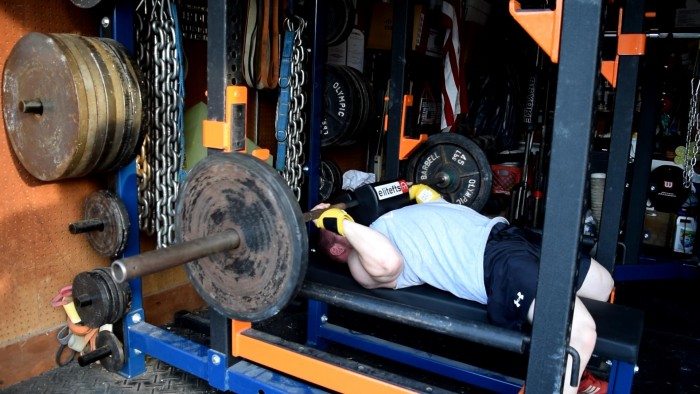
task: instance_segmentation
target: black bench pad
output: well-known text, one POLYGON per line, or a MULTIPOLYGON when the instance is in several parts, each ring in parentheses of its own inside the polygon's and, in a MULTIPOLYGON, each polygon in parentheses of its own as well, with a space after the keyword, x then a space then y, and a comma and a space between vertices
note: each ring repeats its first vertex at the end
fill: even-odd
MULTIPOLYGON (((370 295, 397 303, 445 315, 455 319, 488 323, 487 313, 484 305, 456 297, 449 293, 427 285, 411 287, 399 290, 385 289, 368 290, 360 286, 351 276, 346 266, 334 262, 318 260, 317 256, 312 253, 305 280, 340 289, 346 292, 370 295)), ((584 303, 596 322, 598 335, 595 352, 599 356, 635 364, 637 359, 643 326, 643 312, 629 307, 585 299, 584 303)))

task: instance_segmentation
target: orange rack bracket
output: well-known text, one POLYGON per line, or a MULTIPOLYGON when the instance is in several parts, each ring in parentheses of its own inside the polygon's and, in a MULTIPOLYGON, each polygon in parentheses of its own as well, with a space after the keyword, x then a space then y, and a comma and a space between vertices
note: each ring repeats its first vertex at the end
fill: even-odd
POLYGON ((399 160, 405 160, 417 147, 428 139, 427 134, 420 134, 418 139, 406 137, 404 135, 406 124, 407 108, 413 105, 413 95, 404 95, 401 125, 401 130, 399 148, 399 160))
POLYGON ((556 9, 522 9, 521 4, 515 0, 510 0, 509 5, 509 10, 511 15, 518 23, 549 56, 553 63, 558 63, 560 41, 563 0, 556 0, 556 9))
POLYGON ((617 32, 618 40, 616 55, 614 60, 603 60, 601 63, 601 72, 605 79, 610 83, 613 88, 616 87, 618 66, 620 56, 640 56, 645 54, 646 35, 643 33, 621 33, 623 9, 620 7, 618 22, 618 28, 617 32))
POLYGON ((246 111, 247 99, 247 88, 243 86, 227 86, 226 91, 226 112, 224 121, 203 120, 203 145, 208 148, 220 149, 226 152, 245 150, 246 111))

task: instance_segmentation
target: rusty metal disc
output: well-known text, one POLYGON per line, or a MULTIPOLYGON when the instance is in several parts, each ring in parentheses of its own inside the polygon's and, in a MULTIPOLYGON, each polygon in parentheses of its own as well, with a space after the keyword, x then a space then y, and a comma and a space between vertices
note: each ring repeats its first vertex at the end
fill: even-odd
POLYGON ((83 220, 98 220, 102 222, 104 226, 103 231, 92 231, 87 233, 87 237, 90 244, 96 252, 105 257, 117 257, 122 253, 128 240, 129 227, 130 223, 126 207, 116 194, 108 190, 100 190, 89 195, 86 199, 83 206, 83 220))
POLYGON ((143 107, 143 85, 144 81, 139 69, 135 66, 135 62, 127 52, 123 45, 116 41, 111 39, 102 38, 101 41, 107 44, 114 53, 119 61, 118 63, 121 68, 121 73, 124 77, 123 82, 125 83, 124 88, 129 99, 125 109, 126 116, 125 129, 125 135, 122 152, 117 167, 120 167, 128 163, 135 157, 142 145, 145 134, 142 127, 144 114, 143 107))
POLYGON ((127 92, 125 92, 123 82, 124 76, 120 75, 121 69, 118 64, 118 60, 113 53, 102 40, 95 38, 83 37, 94 45, 94 49, 93 53, 102 60, 107 69, 103 74, 107 76, 111 82, 113 89, 113 98, 115 113, 115 119, 113 133, 111 133, 111 143, 108 143, 107 148, 102 157, 99 164, 95 170, 99 172, 106 171, 114 167, 118 160, 119 155, 123 142, 125 133, 127 92))
POLYGON ((186 264, 186 270, 194 287, 207 303, 220 313, 232 319, 248 321, 258 321, 273 316, 288 303, 300 288, 306 271, 308 256, 308 240, 301 210, 293 194, 279 174, 264 162, 251 156, 237 153, 229 154, 222 153, 206 157, 191 170, 178 196, 176 216, 176 234, 179 242, 189 241, 226 230, 235 230, 241 238, 239 247, 229 251, 215 254, 186 264))
POLYGON ((87 48, 75 35, 67 34, 50 34, 52 38, 66 47, 66 56, 72 56, 78 66, 86 91, 88 115, 88 126, 85 142, 85 149, 77 167, 71 172, 70 177, 79 177, 87 175, 96 167, 98 159, 105 148, 106 124, 106 101, 111 98, 106 97, 105 91, 101 87, 101 83, 95 83, 101 81, 99 74, 87 48))
POLYGON ((3 75, 2 96, 3 115, 6 129, 13 149, 23 167, 36 178, 46 181, 51 181, 69 177, 81 161, 85 148, 88 130, 88 112, 86 88, 78 65, 72 56, 66 56, 66 47, 48 35, 39 33, 29 33, 21 38, 13 48, 6 61, 3 75))
POLYGON ((78 36, 90 53, 91 58, 99 72, 99 80, 94 81, 95 85, 100 83, 107 99, 105 108, 107 118, 105 128, 105 148, 98 159, 96 160, 97 164, 96 170, 101 168, 114 144, 114 140, 117 126, 117 98, 115 94, 115 88, 110 73, 110 69, 96 48, 91 38, 78 36))

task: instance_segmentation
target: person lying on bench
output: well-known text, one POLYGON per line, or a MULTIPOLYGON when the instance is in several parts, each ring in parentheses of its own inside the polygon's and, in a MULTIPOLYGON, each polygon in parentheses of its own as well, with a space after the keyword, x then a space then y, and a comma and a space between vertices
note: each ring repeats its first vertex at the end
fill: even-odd
MULTIPOLYGON (((494 325, 521 330, 525 322, 532 324, 541 244, 536 234, 511 225, 502 217, 486 217, 468 207, 447 202, 433 188, 418 184, 410 187, 410 198, 417 203, 384 214, 367 227, 357 223, 344 211, 323 203, 313 209, 328 209, 314 222, 320 229, 318 248, 333 260, 348 264, 352 277, 365 288, 387 288, 396 289, 425 284, 450 292, 457 297, 485 304, 489 318, 494 325)), ((593 376, 585 368, 593 352, 597 337, 595 322, 579 297, 607 301, 614 285, 613 279, 607 270, 589 256, 582 255, 579 262, 579 272, 570 339, 570 344, 580 355, 579 388, 570 387, 571 359, 567 360, 564 393, 607 393, 607 383, 593 376)))

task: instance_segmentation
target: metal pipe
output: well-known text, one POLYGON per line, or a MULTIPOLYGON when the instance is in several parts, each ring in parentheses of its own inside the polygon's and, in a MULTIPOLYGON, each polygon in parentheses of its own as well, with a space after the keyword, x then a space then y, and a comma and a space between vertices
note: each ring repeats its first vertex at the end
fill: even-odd
POLYGON ((96 219, 88 219, 77 222, 69 223, 69 232, 72 234, 78 234, 96 231, 104 231, 105 225, 103 221, 96 219))
POLYGON ((117 260, 112 263, 111 269, 114 280, 119 283, 170 268, 217 253, 230 250, 240 246, 240 235, 232 229, 197 239, 172 245, 166 248, 147 252, 142 254, 117 260))
POLYGON ((30 99, 28 100, 21 100, 19 104, 19 110, 24 113, 43 115, 43 104, 40 99, 30 99))
POLYGON ((485 345, 521 354, 526 351, 529 341, 529 337, 522 333, 502 328, 476 321, 461 321, 438 313, 434 313, 421 309, 365 295, 345 291, 329 286, 309 281, 305 281, 301 290, 301 294, 309 298, 327 303, 327 304, 397 322, 485 345))

